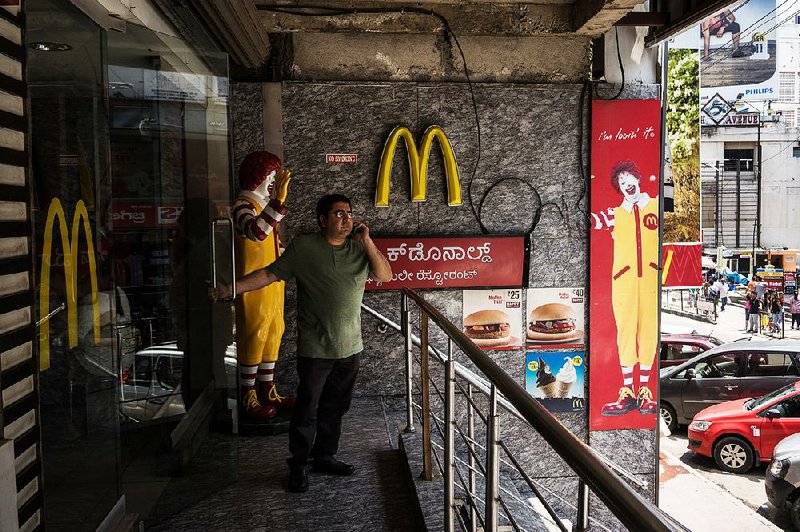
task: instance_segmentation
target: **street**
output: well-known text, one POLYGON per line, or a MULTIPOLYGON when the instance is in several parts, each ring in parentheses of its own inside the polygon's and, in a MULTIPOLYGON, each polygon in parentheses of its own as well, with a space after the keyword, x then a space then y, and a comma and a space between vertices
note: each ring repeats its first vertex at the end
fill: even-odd
MULTIPOLYGON (((673 435, 660 437, 662 471, 670 468, 664 455, 670 455, 678 459, 681 463, 717 486, 783 530, 793 530, 788 512, 784 509, 777 509, 768 504, 764 487, 764 476, 767 464, 759 464, 745 475, 737 475, 721 471, 712 459, 697 455, 687 449, 687 436, 686 427, 681 427, 673 435)), ((725 342, 729 342, 753 336, 745 332, 743 307, 729 305, 724 312, 719 312, 716 324, 661 312, 661 332, 710 334, 725 342)), ((800 331, 790 330, 785 331, 786 338, 800 340, 800 331)), ((762 335, 754 335, 759 339, 769 339, 762 335)), ((692 528, 697 532, 700 528, 692 528)))

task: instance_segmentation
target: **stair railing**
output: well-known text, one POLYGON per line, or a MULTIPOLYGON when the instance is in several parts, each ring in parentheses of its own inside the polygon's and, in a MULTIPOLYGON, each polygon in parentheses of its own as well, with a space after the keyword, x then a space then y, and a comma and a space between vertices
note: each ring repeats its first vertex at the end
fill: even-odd
POLYGON ((406 288, 402 292, 400 325, 392 323, 365 306, 367 311, 403 332, 406 357, 406 433, 415 431, 414 410, 420 413, 422 427, 423 467, 422 478, 433 480, 433 463, 435 459, 444 479, 444 524, 447 531, 455 530, 457 524, 464 530, 476 530, 478 526, 490 532, 498 530, 501 520, 515 530, 525 530, 520 522, 521 512, 532 511, 530 503, 515 495, 515 490, 501 485, 501 463, 510 470, 516 470, 553 522, 548 525, 563 531, 569 530, 564 521, 547 501, 500 436, 500 408, 530 424, 574 472, 579 479, 577 504, 572 504, 550 491, 556 498, 577 510, 576 530, 586 530, 590 525, 607 528, 597 520, 589 517, 588 496, 590 489, 628 529, 635 530, 667 531, 683 529, 654 505, 642 497, 611 468, 642 488, 648 485, 615 465, 611 465, 572 433, 444 316, 415 292, 406 288), (429 345, 429 319, 447 336, 447 353, 443 354, 429 345), (458 347, 486 377, 482 379, 453 359, 453 346, 458 347), (456 422, 456 389, 467 404, 467 430, 462 429, 456 422), (444 365, 443 391, 438 388, 429 366, 430 358, 444 365), (419 308, 419 337, 417 343, 412 332, 410 301, 419 308), (420 390, 414 391, 414 343, 419 344, 420 390), (444 403, 444 415, 438 418, 431 408, 431 388, 444 403), (486 427, 486 437, 483 445, 476 440, 474 422, 476 414, 486 427), (481 407, 474 396, 476 391, 488 397, 488 407, 481 407), (467 460, 456 453, 457 436, 464 444, 467 460), (439 435, 441 444, 431 438, 435 427, 439 435), (414 402, 414 395, 421 395, 421 405, 414 402), (479 493, 477 482, 483 480, 483 490, 479 493), (464 501, 458 499, 456 491, 457 484, 464 501))

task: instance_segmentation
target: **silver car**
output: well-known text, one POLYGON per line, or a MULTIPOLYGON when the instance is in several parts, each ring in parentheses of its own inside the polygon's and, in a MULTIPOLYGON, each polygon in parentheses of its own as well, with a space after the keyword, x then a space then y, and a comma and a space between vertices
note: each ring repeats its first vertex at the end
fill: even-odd
POLYGON ((792 523, 796 529, 800 529, 800 433, 785 437, 775 448, 772 459, 765 475, 765 488, 768 499, 771 504, 778 508, 789 505, 792 523))

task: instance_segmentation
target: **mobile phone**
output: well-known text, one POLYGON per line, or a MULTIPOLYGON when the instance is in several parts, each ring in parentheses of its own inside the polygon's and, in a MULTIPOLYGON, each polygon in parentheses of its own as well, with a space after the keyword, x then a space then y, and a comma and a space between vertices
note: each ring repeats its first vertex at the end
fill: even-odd
POLYGON ((360 225, 356 226, 354 225, 351 231, 350 236, 354 236, 355 235, 361 230, 361 226, 360 225))

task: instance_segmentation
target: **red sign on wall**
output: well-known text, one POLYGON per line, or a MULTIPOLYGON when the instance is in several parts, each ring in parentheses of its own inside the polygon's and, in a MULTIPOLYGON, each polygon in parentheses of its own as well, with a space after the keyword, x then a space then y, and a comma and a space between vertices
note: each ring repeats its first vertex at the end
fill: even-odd
POLYGON ((663 243, 662 248, 662 287, 675 289, 680 288, 696 288, 703 284, 701 264, 702 260, 702 243, 663 243))
POLYGON ((475 237, 374 237, 373 241, 390 262, 393 273, 393 280, 387 283, 379 283, 369 280, 366 286, 367 290, 395 290, 404 287, 415 289, 488 288, 522 287, 527 285, 529 239, 524 236, 503 237, 499 236, 479 236, 475 237))
POLYGON ((352 164, 354 165, 358 163, 358 154, 326 154, 326 164, 352 164))
POLYGON ((659 233, 660 106, 659 100, 601 100, 592 102, 591 209, 593 224, 590 239, 590 368, 589 417, 591 430, 655 429, 659 408, 657 396, 658 372, 657 348, 658 344, 659 233))
POLYGON ((118 229, 131 228, 142 228, 161 227, 167 225, 175 225, 184 207, 178 204, 170 205, 159 205, 139 203, 117 202, 112 202, 112 220, 114 228, 118 229))

